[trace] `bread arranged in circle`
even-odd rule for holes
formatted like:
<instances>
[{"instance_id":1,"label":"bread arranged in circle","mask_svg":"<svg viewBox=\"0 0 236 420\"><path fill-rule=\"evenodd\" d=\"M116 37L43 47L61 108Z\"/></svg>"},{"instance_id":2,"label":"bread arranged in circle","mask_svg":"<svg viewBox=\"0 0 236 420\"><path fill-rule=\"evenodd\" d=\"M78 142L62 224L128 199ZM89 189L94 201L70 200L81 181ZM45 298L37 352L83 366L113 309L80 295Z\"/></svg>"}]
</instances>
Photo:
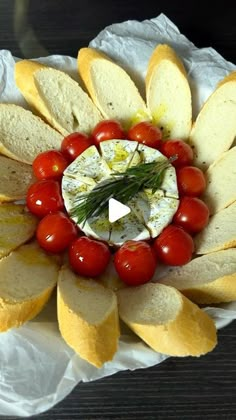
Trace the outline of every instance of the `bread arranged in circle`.
<instances>
[{"instance_id":1,"label":"bread arranged in circle","mask_svg":"<svg viewBox=\"0 0 236 420\"><path fill-rule=\"evenodd\" d=\"M176 356L200 356L212 350L216 345L217 340L216 335L216 329L214 323L210 317L174 288L160 284L154 283L149 283L138 287L121 289L117 292L120 317L136 334L152 348L156 351L169 355Z\"/></svg>"},{"instance_id":2,"label":"bread arranged in circle","mask_svg":"<svg viewBox=\"0 0 236 420\"><path fill-rule=\"evenodd\" d=\"M180 291L186 296L193 301L200 304L207 304L225 302L230 302L236 300L236 248L229 248L231 249L217 251L195 258L185 266L175 267L169 268L165 276L159 280L160 283L166 285L174 287Z\"/></svg>"},{"instance_id":3,"label":"bread arranged in circle","mask_svg":"<svg viewBox=\"0 0 236 420\"><path fill-rule=\"evenodd\" d=\"M203 106L196 121L192 122L192 97L187 73L182 60L170 45L160 44L153 50L148 63L145 82L146 98L142 97L135 84L124 68L100 51L90 48L82 48L78 53L77 64L84 88L64 72L30 60L21 60L15 64L15 82L33 112L13 104L0 104L0 230L0 331L19 326L36 316L43 308L57 284L57 315L60 333L65 341L82 359L99 368L114 358L118 348L120 333L120 319L144 342L155 351L175 356L200 356L214 349L217 342L216 328L212 319L198 306L236 300L236 233L235 224L236 180L235 176L236 148L232 145L236 134L235 115L236 75L232 73L222 81ZM124 284L115 269L113 259L105 272L96 279L80 277L69 268L68 257L55 259L48 255L33 241L38 221L26 210L24 205L3 203L25 198L27 188L34 180L31 164L40 152L52 149L60 150L63 137L75 131L90 134L98 122L105 119L116 119L122 124L124 131L139 121L151 121L163 130L163 141L173 138L190 142L194 152L195 164L204 170L207 186L202 198L211 210L208 227L194 237L195 252L190 263L177 267L166 267L164 278L155 277L147 284L130 288ZM64 204L69 216L77 198L94 188L98 182L107 180L112 172L118 174L140 163L150 163L160 159L161 153L135 141L113 139L87 148L64 171L62 185ZM150 215L145 219L146 210L140 197L139 206L131 206L133 214L125 216L121 222L111 224L106 215L97 215L99 229L106 236L96 235L94 226L86 222L81 229L88 237L108 242L114 250L126 241L129 233L137 233L133 238L145 240L156 237L171 222L179 201L175 168L171 165L165 173L159 191L149 191ZM144 233L138 229L143 222L148 229ZM175 204L169 214L170 202Z\"/></svg>"},{"instance_id":4,"label":"bread arranged in circle","mask_svg":"<svg viewBox=\"0 0 236 420\"><path fill-rule=\"evenodd\" d=\"M27 164L13 160L7 157L0 155L0 202L6 202L18 200L25 199L28 189L31 184L36 181L31 166Z\"/></svg>"},{"instance_id":5,"label":"bread arranged in circle","mask_svg":"<svg viewBox=\"0 0 236 420\"><path fill-rule=\"evenodd\" d=\"M223 152L227 151L232 145L236 135L236 72L232 72L221 81L202 107L194 124L190 136L190 141L194 147L195 164L199 167L204 170L221 156Z\"/></svg>"},{"instance_id":6,"label":"bread arranged in circle","mask_svg":"<svg viewBox=\"0 0 236 420\"><path fill-rule=\"evenodd\" d=\"M58 276L58 267L54 259L50 258L35 242L30 244L23 245L9 255L0 260L0 331L2 332L14 327L18 327L35 317L42 309L49 299L56 285Z\"/></svg>"},{"instance_id":7,"label":"bread arranged in circle","mask_svg":"<svg viewBox=\"0 0 236 420\"><path fill-rule=\"evenodd\" d=\"M119 326L119 321L116 295L113 291L106 288L101 285L93 279L83 278L73 273L69 268L63 267L60 272L59 276L57 301L58 309L58 319L60 331L67 344L75 350L81 357L97 367L101 367L106 362L112 359L118 348L118 341L120 333Z\"/></svg>"},{"instance_id":8,"label":"bread arranged in circle","mask_svg":"<svg viewBox=\"0 0 236 420\"><path fill-rule=\"evenodd\" d=\"M146 77L146 95L147 105L153 119L154 123L163 129L164 137L171 138L179 138L183 140L188 140L192 124L192 101L191 92L186 71L182 61L170 46L163 44L159 44L154 50L149 60Z\"/></svg>"},{"instance_id":9,"label":"bread arranged in circle","mask_svg":"<svg viewBox=\"0 0 236 420\"><path fill-rule=\"evenodd\" d=\"M37 224L38 223L37 218L30 213L25 210L25 206L18 204L10 204L0 204L0 258L1 258L7 255L12 251L31 239L34 236Z\"/></svg>"},{"instance_id":10,"label":"bread arranged in circle","mask_svg":"<svg viewBox=\"0 0 236 420\"><path fill-rule=\"evenodd\" d=\"M27 164L31 164L36 156L41 152L51 149L60 149L62 137L59 133L30 111L26 110L20 106L12 104L0 104L0 153L11 158Z\"/></svg>"},{"instance_id":11,"label":"bread arranged in circle","mask_svg":"<svg viewBox=\"0 0 236 420\"><path fill-rule=\"evenodd\" d=\"M64 136L77 131L83 132L89 134L97 123L102 119L102 116L88 95L77 82L64 72L27 60L19 61L15 66L15 75L16 83L25 98L46 120L50 124ZM24 82L27 78L27 83Z\"/></svg>"},{"instance_id":12,"label":"bread arranged in circle","mask_svg":"<svg viewBox=\"0 0 236 420\"><path fill-rule=\"evenodd\" d=\"M195 245L195 250L197 254L207 254L216 251L236 247L236 201L228 207L211 216L208 224L205 229L196 235L194 239Z\"/></svg>"},{"instance_id":13,"label":"bread arranged in circle","mask_svg":"<svg viewBox=\"0 0 236 420\"><path fill-rule=\"evenodd\" d=\"M93 101L102 114L105 119L118 119L125 128L140 120L146 120L150 119L150 115L147 109L145 102L141 96L136 86L126 71L112 60L106 54L91 48L81 48L78 53L78 71Z\"/></svg>"},{"instance_id":14,"label":"bread arranged in circle","mask_svg":"<svg viewBox=\"0 0 236 420\"><path fill-rule=\"evenodd\" d=\"M219 211L225 208L231 204L236 201L236 164L235 166L236 158L236 146L235 146L225 152L211 165L209 167L205 173L207 184L206 189L202 197L202 198L207 204L211 214L217 213Z\"/></svg>"}]
</instances>

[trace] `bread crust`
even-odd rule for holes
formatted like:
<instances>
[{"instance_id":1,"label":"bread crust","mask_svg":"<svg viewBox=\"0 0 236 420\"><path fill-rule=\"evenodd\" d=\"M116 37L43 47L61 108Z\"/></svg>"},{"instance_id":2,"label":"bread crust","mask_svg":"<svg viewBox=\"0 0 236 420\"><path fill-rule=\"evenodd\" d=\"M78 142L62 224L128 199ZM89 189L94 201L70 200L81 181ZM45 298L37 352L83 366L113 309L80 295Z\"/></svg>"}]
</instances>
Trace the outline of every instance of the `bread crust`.
<instances>
[{"instance_id":1,"label":"bread crust","mask_svg":"<svg viewBox=\"0 0 236 420\"><path fill-rule=\"evenodd\" d=\"M158 352L173 356L200 356L213 350L217 343L216 328L211 318L197 306L176 290L176 296L179 296L181 300L181 307L175 319L164 324L160 325L157 318L156 322L151 324L147 322L143 323L134 322L126 317L124 313L120 310L120 317L137 335L153 349ZM121 299L123 291L121 289L118 293L118 302ZM157 284L149 284L150 289L154 287L156 288L161 287ZM127 305L132 305L132 299L129 299L126 295L127 299ZM125 292L127 295L127 288ZM171 303L166 302L167 305ZM163 286L169 288L169 286Z\"/></svg>"}]
</instances>

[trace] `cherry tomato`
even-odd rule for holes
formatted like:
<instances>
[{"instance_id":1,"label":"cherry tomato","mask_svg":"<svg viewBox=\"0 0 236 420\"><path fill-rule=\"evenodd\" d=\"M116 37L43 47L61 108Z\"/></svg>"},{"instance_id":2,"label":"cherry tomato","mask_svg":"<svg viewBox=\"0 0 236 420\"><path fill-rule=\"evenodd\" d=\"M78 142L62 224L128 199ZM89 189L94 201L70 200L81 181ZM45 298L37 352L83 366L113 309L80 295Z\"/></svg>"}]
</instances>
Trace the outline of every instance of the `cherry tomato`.
<instances>
[{"instance_id":1,"label":"cherry tomato","mask_svg":"<svg viewBox=\"0 0 236 420\"><path fill-rule=\"evenodd\" d=\"M96 241L84 236L74 240L71 244L69 248L69 261L74 271L83 276L90 277L96 277L104 272L109 262L111 257L111 253L107 245L102 242Z\"/></svg>"},{"instance_id":2,"label":"cherry tomato","mask_svg":"<svg viewBox=\"0 0 236 420\"><path fill-rule=\"evenodd\" d=\"M39 217L43 217L49 213L50 213L62 210L64 206L63 198L62 198L60 185L58 181L52 180L40 180L31 185L28 190L27 193L26 201L28 209L35 215Z\"/></svg>"},{"instance_id":3,"label":"cherry tomato","mask_svg":"<svg viewBox=\"0 0 236 420\"><path fill-rule=\"evenodd\" d=\"M177 155L177 159L171 164L177 168L184 166L191 165L191 164L193 160L193 151L191 147L185 142L184 141L171 139L172 140L167 140L162 142L161 148L160 150L168 159L172 156Z\"/></svg>"},{"instance_id":4,"label":"cherry tomato","mask_svg":"<svg viewBox=\"0 0 236 420\"><path fill-rule=\"evenodd\" d=\"M196 233L200 231L207 225L209 218L209 210L207 206L203 201L198 198L194 197L183 197L180 202L178 209L173 218L173 223L184 228L188 232L192 234Z\"/></svg>"},{"instance_id":5,"label":"cherry tomato","mask_svg":"<svg viewBox=\"0 0 236 420\"><path fill-rule=\"evenodd\" d=\"M129 129L128 134L128 139L136 141L145 144L145 145L159 150L162 143L162 131L156 126L147 121L143 121L136 124Z\"/></svg>"},{"instance_id":6,"label":"cherry tomato","mask_svg":"<svg viewBox=\"0 0 236 420\"><path fill-rule=\"evenodd\" d=\"M125 133L120 123L116 120L111 119L109 120L104 120L100 122L97 124L92 132L92 136L94 140L95 145L98 146L100 142L107 140L114 139L124 139L125 137Z\"/></svg>"},{"instance_id":7,"label":"cherry tomato","mask_svg":"<svg viewBox=\"0 0 236 420\"><path fill-rule=\"evenodd\" d=\"M65 157L69 162L72 162L77 157L85 150L92 145L93 145L93 142L91 138L85 134L77 132L76 132L69 135L63 139L61 146L61 151Z\"/></svg>"},{"instance_id":8,"label":"cherry tomato","mask_svg":"<svg viewBox=\"0 0 236 420\"><path fill-rule=\"evenodd\" d=\"M153 244L154 250L156 251L157 257L161 262L167 265L174 266L184 265L190 261L194 250L194 245L192 237L184 230L182 228L172 225L168 225L162 232L155 240Z\"/></svg>"},{"instance_id":9,"label":"cherry tomato","mask_svg":"<svg viewBox=\"0 0 236 420\"><path fill-rule=\"evenodd\" d=\"M157 263L155 255L150 245L143 241L134 241L130 240L123 244L116 252L114 258L114 265L117 272L122 281L131 286L135 286L143 284L148 282L154 275Z\"/></svg>"},{"instance_id":10,"label":"cherry tomato","mask_svg":"<svg viewBox=\"0 0 236 420\"><path fill-rule=\"evenodd\" d=\"M45 179L51 179L60 180L66 167L68 166L68 162L61 152L56 150L50 150L41 153L35 158L32 165L34 174L38 180Z\"/></svg>"},{"instance_id":11,"label":"cherry tomato","mask_svg":"<svg viewBox=\"0 0 236 420\"><path fill-rule=\"evenodd\" d=\"M183 167L178 169L177 172L177 180L179 193L181 196L185 195L195 197L199 197L204 191L206 187L206 182L204 174L199 168L192 166L185 166Z\"/></svg>"},{"instance_id":12,"label":"cherry tomato","mask_svg":"<svg viewBox=\"0 0 236 420\"><path fill-rule=\"evenodd\" d=\"M57 213L48 214L42 219L40 221L37 228L36 235L38 241L41 247L45 250L52 253L59 253L65 250L69 245L77 236L77 229L74 223L62 212L55 212Z\"/></svg>"}]
</instances>

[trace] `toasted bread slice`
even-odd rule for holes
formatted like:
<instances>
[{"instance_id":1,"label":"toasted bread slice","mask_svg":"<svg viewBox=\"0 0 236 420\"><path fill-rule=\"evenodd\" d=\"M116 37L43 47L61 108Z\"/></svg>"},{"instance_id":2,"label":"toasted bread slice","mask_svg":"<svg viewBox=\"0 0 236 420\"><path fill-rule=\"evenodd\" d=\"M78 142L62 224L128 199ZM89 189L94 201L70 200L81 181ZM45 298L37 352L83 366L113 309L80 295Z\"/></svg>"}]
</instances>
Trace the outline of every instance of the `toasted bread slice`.
<instances>
[{"instance_id":1,"label":"toasted bread slice","mask_svg":"<svg viewBox=\"0 0 236 420\"><path fill-rule=\"evenodd\" d=\"M0 156L0 202L7 202L17 200L25 199L28 189L31 184L36 181L36 179L33 173L32 168L30 165L13 160L4 156Z\"/></svg>"},{"instance_id":2,"label":"toasted bread slice","mask_svg":"<svg viewBox=\"0 0 236 420\"><path fill-rule=\"evenodd\" d=\"M234 248L215 252L195 258L189 263L181 267L170 268L164 277L160 279L160 283L174 287L179 290L190 299L199 304L206 304L228 302L236 300L236 248Z\"/></svg>"},{"instance_id":3,"label":"toasted bread slice","mask_svg":"<svg viewBox=\"0 0 236 420\"><path fill-rule=\"evenodd\" d=\"M38 221L36 217L26 211L23 205L15 204L0 204L0 258L5 256L18 247L32 238L35 232Z\"/></svg>"},{"instance_id":4,"label":"toasted bread slice","mask_svg":"<svg viewBox=\"0 0 236 420\"><path fill-rule=\"evenodd\" d=\"M81 88L79 84L63 71L54 69L29 60L23 60L15 64L15 79L18 87L27 101L51 125L64 136L66 136L71 133L80 131L89 134L97 123L102 120L102 116L85 91Z\"/></svg>"},{"instance_id":5,"label":"toasted bread slice","mask_svg":"<svg viewBox=\"0 0 236 420\"><path fill-rule=\"evenodd\" d=\"M119 334L119 324L116 294L112 291L102 286L95 280L80 277L75 274L68 268L64 267L60 271L58 287L58 316L59 328L62 336L69 346L72 347L79 356L95 366L100 367L106 362L112 359L117 350Z\"/></svg>"},{"instance_id":6,"label":"toasted bread slice","mask_svg":"<svg viewBox=\"0 0 236 420\"><path fill-rule=\"evenodd\" d=\"M163 129L163 136L166 138L178 138L183 140L187 140L189 136L192 124L192 101L190 88L185 68L181 60L170 46L164 44L160 44L154 50L149 61L146 77L146 90L147 106L151 113L153 120L159 127Z\"/></svg>"},{"instance_id":7,"label":"toasted bread slice","mask_svg":"<svg viewBox=\"0 0 236 420\"><path fill-rule=\"evenodd\" d=\"M213 163L205 173L207 184L207 186L202 198L208 206L211 214L216 213L221 210L233 203L236 199L236 145L228 151L222 154L218 160Z\"/></svg>"},{"instance_id":8,"label":"toasted bread slice","mask_svg":"<svg viewBox=\"0 0 236 420\"><path fill-rule=\"evenodd\" d=\"M141 120L148 120L150 117L145 103L133 81L123 68L118 65L103 53L91 48L81 48L78 53L78 71L88 91L94 102L102 114L104 118L111 119L118 119L123 127L128 128L133 124Z\"/></svg>"},{"instance_id":9,"label":"toasted bread slice","mask_svg":"<svg viewBox=\"0 0 236 420\"><path fill-rule=\"evenodd\" d=\"M54 260L41 250L37 244L33 243L31 244L23 245L8 256L0 260L0 331L2 332L14 327L18 327L27 321L35 317L42 309L49 299L54 288L55 288L58 276L58 267Z\"/></svg>"},{"instance_id":10,"label":"toasted bread slice","mask_svg":"<svg viewBox=\"0 0 236 420\"><path fill-rule=\"evenodd\" d=\"M195 252L198 254L207 254L216 251L236 247L236 201L228 207L220 211L211 217L208 224L204 230L194 237L195 247Z\"/></svg>"},{"instance_id":11,"label":"toasted bread slice","mask_svg":"<svg viewBox=\"0 0 236 420\"><path fill-rule=\"evenodd\" d=\"M41 152L51 149L60 149L61 143L63 137L55 130L48 125L42 120L31 112L19 106L12 104L0 104L0 153L21 162L31 164L36 156Z\"/></svg>"},{"instance_id":12,"label":"toasted bread slice","mask_svg":"<svg viewBox=\"0 0 236 420\"><path fill-rule=\"evenodd\" d=\"M215 326L211 318L174 288L155 283L148 283L141 286L122 289L117 292L119 308L119 314L122 320L144 341L152 348L158 352L173 356L199 356L205 354L213 349L217 342Z\"/></svg>"},{"instance_id":13,"label":"toasted bread slice","mask_svg":"<svg viewBox=\"0 0 236 420\"><path fill-rule=\"evenodd\" d=\"M236 72L232 72L231 74L224 78L207 100L200 111L191 131L190 142L194 148L194 159L195 165L205 170L215 161L220 157L222 153L228 150L232 145L236 135Z\"/></svg>"}]
</instances>

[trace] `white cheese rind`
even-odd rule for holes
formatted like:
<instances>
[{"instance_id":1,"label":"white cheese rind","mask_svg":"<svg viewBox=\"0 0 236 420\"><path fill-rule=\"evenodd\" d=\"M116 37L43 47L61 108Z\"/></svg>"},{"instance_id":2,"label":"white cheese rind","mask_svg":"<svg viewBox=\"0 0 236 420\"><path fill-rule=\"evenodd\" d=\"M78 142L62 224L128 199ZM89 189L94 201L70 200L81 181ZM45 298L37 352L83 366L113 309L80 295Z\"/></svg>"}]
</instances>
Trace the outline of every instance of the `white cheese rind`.
<instances>
[{"instance_id":1,"label":"white cheese rind","mask_svg":"<svg viewBox=\"0 0 236 420\"><path fill-rule=\"evenodd\" d=\"M108 214L104 213L96 217L91 218L85 222L78 224L80 228L87 236L106 241L112 245L119 246L129 239L138 240L146 240L158 236L161 232L171 221L178 207L178 192L175 168L171 165L166 169L160 189L153 194L150 188L140 192L127 203L123 203L131 208L131 213L114 223L110 223L108 219ZM158 151L147 146L133 141L115 139L103 142L100 145L101 156L95 146L92 146L85 151L65 170L62 182L62 192L66 208L69 213L76 203L76 199L82 194L88 193L105 179L112 178L112 172L123 172L129 167L139 163L158 162L164 162L168 159Z\"/></svg>"}]
</instances>

